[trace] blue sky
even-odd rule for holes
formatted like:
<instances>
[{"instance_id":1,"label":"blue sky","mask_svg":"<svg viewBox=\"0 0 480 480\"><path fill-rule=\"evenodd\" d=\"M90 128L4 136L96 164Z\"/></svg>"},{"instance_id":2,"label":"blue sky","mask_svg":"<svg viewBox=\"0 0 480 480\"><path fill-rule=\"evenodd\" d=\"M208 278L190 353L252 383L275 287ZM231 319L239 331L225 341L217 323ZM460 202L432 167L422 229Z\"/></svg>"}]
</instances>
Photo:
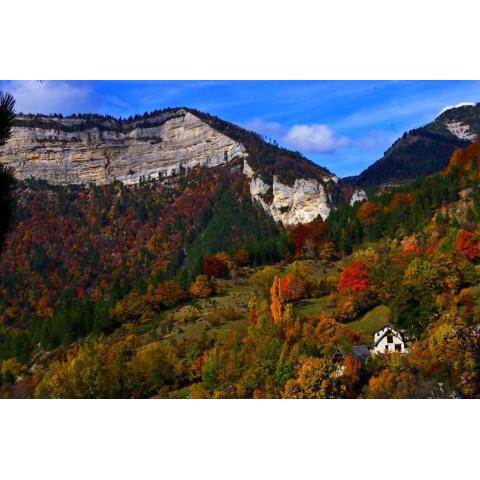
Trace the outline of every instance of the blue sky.
<instances>
[{"instance_id":1,"label":"blue sky","mask_svg":"<svg viewBox=\"0 0 480 480\"><path fill-rule=\"evenodd\" d=\"M84 113L91 112L123 117L164 107L187 106L208 112L277 140L280 144L301 152L306 156L340 176L357 174L381 157L383 153L403 132L430 122L446 107L465 102L480 102L480 82L474 81L41 81L0 81L0 89L9 91L17 98L17 112L42 113Z\"/></svg>"}]
</instances>

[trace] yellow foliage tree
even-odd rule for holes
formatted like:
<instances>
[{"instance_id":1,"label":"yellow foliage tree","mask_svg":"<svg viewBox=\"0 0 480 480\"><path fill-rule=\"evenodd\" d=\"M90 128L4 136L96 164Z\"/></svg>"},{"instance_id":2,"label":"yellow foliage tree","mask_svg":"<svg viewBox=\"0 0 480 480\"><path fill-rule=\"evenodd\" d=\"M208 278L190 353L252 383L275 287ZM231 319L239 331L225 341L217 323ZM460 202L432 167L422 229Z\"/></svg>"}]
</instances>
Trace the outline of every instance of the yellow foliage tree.
<instances>
[{"instance_id":1,"label":"yellow foliage tree","mask_svg":"<svg viewBox=\"0 0 480 480\"><path fill-rule=\"evenodd\" d=\"M138 350L135 354L130 365L131 369L131 377L135 383L135 387L147 396L155 394L159 388L167 384L171 384L174 382L176 369L179 364L176 352L173 346L159 342L153 342Z\"/></svg>"},{"instance_id":2,"label":"yellow foliage tree","mask_svg":"<svg viewBox=\"0 0 480 480\"><path fill-rule=\"evenodd\" d=\"M192 285L190 289L190 293L195 297L202 298L206 298L210 296L213 292L213 288L210 281L206 275L198 275L195 281Z\"/></svg>"},{"instance_id":3,"label":"yellow foliage tree","mask_svg":"<svg viewBox=\"0 0 480 480\"><path fill-rule=\"evenodd\" d=\"M320 358L304 356L300 358L300 364L295 378L287 382L283 394L283 398L304 398L308 399L337 398L341 397L343 392L343 388L335 373L335 366L324 358Z\"/></svg>"}]
</instances>

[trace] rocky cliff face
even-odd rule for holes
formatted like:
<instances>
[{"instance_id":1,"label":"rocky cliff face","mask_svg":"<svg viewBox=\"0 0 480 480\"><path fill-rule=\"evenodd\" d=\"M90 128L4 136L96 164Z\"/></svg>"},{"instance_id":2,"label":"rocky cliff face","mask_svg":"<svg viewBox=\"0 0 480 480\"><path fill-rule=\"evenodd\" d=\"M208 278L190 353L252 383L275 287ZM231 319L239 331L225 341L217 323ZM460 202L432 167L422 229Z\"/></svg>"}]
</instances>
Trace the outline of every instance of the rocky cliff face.
<instances>
[{"instance_id":1,"label":"rocky cliff face","mask_svg":"<svg viewBox=\"0 0 480 480\"><path fill-rule=\"evenodd\" d=\"M365 191L361 189L356 189L353 193L350 199L350 206L353 206L356 202L361 202L368 199L368 197Z\"/></svg>"},{"instance_id":2,"label":"rocky cliff face","mask_svg":"<svg viewBox=\"0 0 480 480\"><path fill-rule=\"evenodd\" d=\"M270 184L263 180L261 176L256 174L245 159L244 161L244 173L250 180L249 186L252 198L262 206L276 221L286 225L292 225L300 223L307 223L320 216L324 219L328 217L334 203L326 184L331 183L337 184L338 179L333 176L326 176L321 180L300 178L295 180L292 186L282 183L274 174Z\"/></svg>"},{"instance_id":3,"label":"rocky cliff face","mask_svg":"<svg viewBox=\"0 0 480 480\"><path fill-rule=\"evenodd\" d=\"M19 180L34 177L44 179L54 184L81 183L106 183L116 179L126 183L138 183L141 177L167 176L198 166L218 166L245 155L245 149L243 145L218 132L187 111L180 109L174 113L170 112L149 118L148 122L127 122L103 121L95 125L75 119L19 117L12 139L0 151L0 162L13 167Z\"/></svg>"},{"instance_id":4,"label":"rocky cliff face","mask_svg":"<svg viewBox=\"0 0 480 480\"><path fill-rule=\"evenodd\" d=\"M248 164L249 150L239 136L250 133L239 132L235 140L187 109L171 109L138 119L123 121L100 116L66 117L19 116L11 139L0 151L0 162L12 167L18 179L39 178L54 184L106 183L117 180L130 184L138 183L142 177L146 178L167 177L198 166L214 167L226 164L236 159L243 159L243 172L248 182L252 199L260 204L275 220L287 226L311 221L319 215L325 219L338 200L338 179L327 171L313 164L308 164L305 170L295 172L288 182L271 166L262 168L258 153L254 169ZM305 164L308 160L302 159L295 165Z\"/></svg>"}]
</instances>

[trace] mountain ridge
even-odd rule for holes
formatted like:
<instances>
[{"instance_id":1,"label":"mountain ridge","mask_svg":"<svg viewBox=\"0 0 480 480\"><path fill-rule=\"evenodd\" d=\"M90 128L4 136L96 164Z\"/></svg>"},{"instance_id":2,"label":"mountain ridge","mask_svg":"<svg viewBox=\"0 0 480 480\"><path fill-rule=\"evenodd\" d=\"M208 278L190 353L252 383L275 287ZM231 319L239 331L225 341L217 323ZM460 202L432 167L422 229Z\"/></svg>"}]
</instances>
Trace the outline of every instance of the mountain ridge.
<instances>
[{"instance_id":1,"label":"mountain ridge","mask_svg":"<svg viewBox=\"0 0 480 480\"><path fill-rule=\"evenodd\" d=\"M414 180L419 177L435 173L446 167L453 152L458 148L464 148L480 137L480 103L472 105L465 105L449 108L441 113L431 122L423 126L406 132L387 149L382 157L356 176L348 177L343 180L354 185L358 188L370 188L376 190L387 189L398 184Z\"/></svg>"},{"instance_id":2,"label":"mountain ridge","mask_svg":"<svg viewBox=\"0 0 480 480\"><path fill-rule=\"evenodd\" d=\"M318 166L298 153L267 143L257 134L197 110L182 107L157 110L149 114L123 119L97 115L46 116L36 115L22 115L17 118L12 138L6 146L0 149L0 161L14 169L19 180L33 177L60 184L91 183L101 184L117 180L127 184L139 183L142 179L171 177L197 167L208 168L231 164L233 168L238 168L235 159L243 160L243 171L249 183L251 197L278 222L288 225L311 221L319 215L323 218L344 199L336 177L324 167Z\"/></svg>"}]
</instances>

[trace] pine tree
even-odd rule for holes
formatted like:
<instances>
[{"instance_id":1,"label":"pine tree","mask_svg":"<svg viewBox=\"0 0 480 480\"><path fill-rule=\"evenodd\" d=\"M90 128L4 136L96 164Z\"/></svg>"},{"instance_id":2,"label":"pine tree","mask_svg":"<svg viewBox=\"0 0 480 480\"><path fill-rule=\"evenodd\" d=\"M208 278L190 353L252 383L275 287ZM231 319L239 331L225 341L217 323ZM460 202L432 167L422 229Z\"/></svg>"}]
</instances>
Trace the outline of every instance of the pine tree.
<instances>
[{"instance_id":1,"label":"pine tree","mask_svg":"<svg viewBox=\"0 0 480 480\"><path fill-rule=\"evenodd\" d=\"M15 184L15 180L12 170L0 164L0 251L2 249L6 234L10 226L13 219L13 213L15 204L13 195ZM11 94L0 92L0 146L3 146L10 137L12 133L12 129L15 116L14 113L14 106L15 102Z\"/></svg>"}]
</instances>

